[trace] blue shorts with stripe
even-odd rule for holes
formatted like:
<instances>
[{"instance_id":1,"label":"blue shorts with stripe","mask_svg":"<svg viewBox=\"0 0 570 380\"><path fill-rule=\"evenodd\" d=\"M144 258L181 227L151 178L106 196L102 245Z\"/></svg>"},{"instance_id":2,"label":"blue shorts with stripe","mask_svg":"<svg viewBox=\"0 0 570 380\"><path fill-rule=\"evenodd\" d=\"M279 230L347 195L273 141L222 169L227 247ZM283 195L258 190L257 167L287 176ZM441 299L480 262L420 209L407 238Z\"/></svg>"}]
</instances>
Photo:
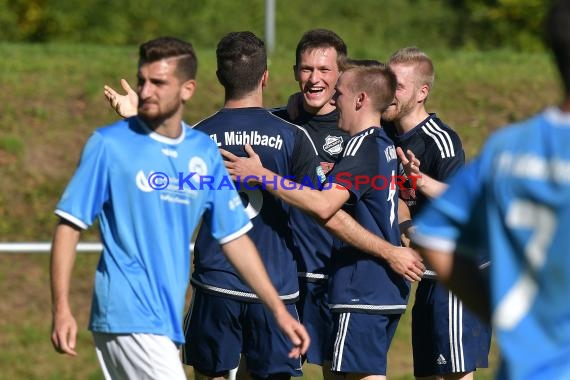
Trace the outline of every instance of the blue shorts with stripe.
<instances>
[{"instance_id":1,"label":"blue shorts with stripe","mask_svg":"<svg viewBox=\"0 0 570 380\"><path fill-rule=\"evenodd\" d=\"M412 311L412 339L414 370L414 375L418 377L431 376L474 371L478 368L488 368L488 357L491 339L491 329L460 302L456 296L451 293L441 284L435 280L423 278L418 285L415 302Z\"/></svg>"},{"instance_id":2,"label":"blue shorts with stripe","mask_svg":"<svg viewBox=\"0 0 570 380\"><path fill-rule=\"evenodd\" d=\"M333 346L332 361L332 372L355 373L373 375L386 375L388 351L399 321L402 314L373 314L345 312L341 313L333 313L335 341Z\"/></svg>"},{"instance_id":3,"label":"blue shorts with stripe","mask_svg":"<svg viewBox=\"0 0 570 380\"><path fill-rule=\"evenodd\" d=\"M256 377L264 378L274 374L288 374L295 377L302 376L301 365L301 358L290 359L288 355L293 346L290 341L280 330L272 314L263 304L246 302L210 294L194 288L191 308L186 316L184 324L186 342L182 349L182 359L185 364L193 366L195 370L210 377L222 376L238 366L241 353L246 363L247 370ZM298 320L295 304L286 305L289 312Z\"/></svg>"},{"instance_id":4,"label":"blue shorts with stripe","mask_svg":"<svg viewBox=\"0 0 570 380\"><path fill-rule=\"evenodd\" d=\"M331 345L333 330L333 316L328 304L328 285L327 281L312 282L303 278L299 278L300 298L297 304L300 318L302 323L307 330L311 339L311 343L306 354L306 360L310 363L322 366L324 361L330 361Z\"/></svg>"}]
</instances>

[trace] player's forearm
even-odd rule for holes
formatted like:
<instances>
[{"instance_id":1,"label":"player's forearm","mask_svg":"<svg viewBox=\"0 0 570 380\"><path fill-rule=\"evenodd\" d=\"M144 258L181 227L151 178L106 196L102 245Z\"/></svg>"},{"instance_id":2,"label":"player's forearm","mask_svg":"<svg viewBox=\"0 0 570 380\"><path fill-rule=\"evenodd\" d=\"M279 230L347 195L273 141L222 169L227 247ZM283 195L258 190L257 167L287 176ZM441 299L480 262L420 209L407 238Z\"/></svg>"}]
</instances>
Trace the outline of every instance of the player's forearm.
<instances>
[{"instance_id":1,"label":"player's forearm","mask_svg":"<svg viewBox=\"0 0 570 380\"><path fill-rule=\"evenodd\" d=\"M50 262L50 278L53 312L70 309L69 300L69 294L72 270L74 264L76 253L76 247L79 240L80 234L79 230L64 222L60 222L57 226L52 243Z\"/></svg>"},{"instance_id":2,"label":"player's forearm","mask_svg":"<svg viewBox=\"0 0 570 380\"><path fill-rule=\"evenodd\" d=\"M446 183L436 180L425 174L421 172L421 178L417 180L417 189L428 198L434 198L438 196L446 190L448 185Z\"/></svg>"},{"instance_id":3,"label":"player's forearm","mask_svg":"<svg viewBox=\"0 0 570 380\"><path fill-rule=\"evenodd\" d=\"M263 188L284 201L289 204L315 216L322 221L328 220L338 209L330 203L321 191L311 189L307 186L301 187L298 183L287 180L267 169L263 168L256 171L256 176L259 180Z\"/></svg>"},{"instance_id":4,"label":"player's forearm","mask_svg":"<svg viewBox=\"0 0 570 380\"><path fill-rule=\"evenodd\" d=\"M259 298L272 312L276 316L282 313L288 313L272 283L268 275L264 265L255 246L251 240L247 235L243 235L223 245L222 246L223 252L242 278Z\"/></svg>"},{"instance_id":5,"label":"player's forearm","mask_svg":"<svg viewBox=\"0 0 570 380\"><path fill-rule=\"evenodd\" d=\"M392 253L394 246L390 243L367 230L343 210L338 210L324 225L327 229L337 237L347 243L370 255L387 260Z\"/></svg>"}]
</instances>

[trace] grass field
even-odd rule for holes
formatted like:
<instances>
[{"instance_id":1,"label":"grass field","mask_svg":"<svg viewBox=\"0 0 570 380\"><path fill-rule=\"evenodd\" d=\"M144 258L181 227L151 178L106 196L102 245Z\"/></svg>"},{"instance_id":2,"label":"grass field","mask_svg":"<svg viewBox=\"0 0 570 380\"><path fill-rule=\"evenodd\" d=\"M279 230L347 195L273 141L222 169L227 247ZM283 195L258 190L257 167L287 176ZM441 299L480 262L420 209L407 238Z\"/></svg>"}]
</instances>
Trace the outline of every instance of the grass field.
<instances>
[{"instance_id":1,"label":"grass field","mask_svg":"<svg viewBox=\"0 0 570 380\"><path fill-rule=\"evenodd\" d=\"M78 356L73 358L65 357L54 352L49 339L51 323L50 314L48 275L49 259L47 255L28 254L30 255L8 254L0 255L0 294L5 295L0 303L0 353L0 380L17 379L69 380L84 379L102 379L91 341L91 335L86 329L88 317L93 274L98 258L98 254L79 254L76 263L72 293L72 306L80 328L77 348ZM402 380L413 379L411 372L412 365L411 356L410 313L406 312L400 323L389 356L389 378ZM492 370L496 367L497 353L493 345L490 368L477 372L477 379L492 379ZM305 379L320 379L320 367L309 365L304 367ZM188 369L189 376L192 369Z\"/></svg>"},{"instance_id":2,"label":"grass field","mask_svg":"<svg viewBox=\"0 0 570 380\"><path fill-rule=\"evenodd\" d=\"M102 94L103 83L118 86L118 78L123 77L133 81L136 62L136 48L112 48L95 46L37 45L20 45L0 43L0 81L4 90L0 94L0 187L0 235L3 241L46 241L50 239L55 221L52 211L76 163L82 146L92 129L115 119L115 115L108 109ZM525 117L555 101L560 95L553 69L547 56L539 54L515 54L504 50L484 53L437 51L431 53L436 66L436 84L427 107L457 130L463 141L469 158L476 154L487 134L506 123ZM55 354L48 340L51 323L47 255L0 253L0 379L102 379L91 345L90 335L86 330L92 280L98 254L79 254L74 272L72 292L73 307L81 327L78 346L79 356L71 359ZM214 76L215 62L212 50L198 49L200 61L197 93L189 105L186 120L193 123L212 113L223 104L223 93ZM266 98L266 107L283 104L289 94L296 90L291 71L294 56L280 53L271 58L271 78ZM389 358L389 376L393 379L411 379L411 355L408 312L400 324ZM476 379L490 379L498 354L492 350L492 368L476 374ZM97 240L97 229L92 229L84 235L84 240ZM385 59L390 52L380 50L371 57L354 57ZM319 371L309 366L305 378L317 378Z\"/></svg>"}]
</instances>

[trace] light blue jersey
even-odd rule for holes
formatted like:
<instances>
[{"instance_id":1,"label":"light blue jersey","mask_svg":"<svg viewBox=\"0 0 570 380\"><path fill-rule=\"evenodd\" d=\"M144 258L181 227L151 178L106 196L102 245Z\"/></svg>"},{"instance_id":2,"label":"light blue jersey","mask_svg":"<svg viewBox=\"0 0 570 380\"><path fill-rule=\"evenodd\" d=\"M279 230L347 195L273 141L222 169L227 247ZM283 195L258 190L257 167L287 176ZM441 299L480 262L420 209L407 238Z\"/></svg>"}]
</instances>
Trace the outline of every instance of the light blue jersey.
<instances>
[{"instance_id":1,"label":"light blue jersey","mask_svg":"<svg viewBox=\"0 0 570 380\"><path fill-rule=\"evenodd\" d=\"M475 255L487 252L491 257L491 266L493 325L501 347L502 363L498 378L518 379L570 379L570 305L568 293L570 286L570 168L570 114L563 114L557 109L551 108L528 120L497 132L488 140L479 157L454 176L446 193L429 205L416 220L417 234L414 240L424 247Z\"/></svg>"},{"instance_id":2,"label":"light blue jersey","mask_svg":"<svg viewBox=\"0 0 570 380\"><path fill-rule=\"evenodd\" d=\"M85 230L98 217L104 248L97 268L89 329L93 331L107 333L149 333L169 336L176 343L185 342L182 327L183 309L191 265L189 249L192 235L203 214L215 240L223 244L240 236L252 227L224 166L216 145L207 135L183 125L180 137L171 139L153 132L137 118L130 118L95 131L85 146L79 165L56 209L56 214Z\"/></svg>"}]
</instances>

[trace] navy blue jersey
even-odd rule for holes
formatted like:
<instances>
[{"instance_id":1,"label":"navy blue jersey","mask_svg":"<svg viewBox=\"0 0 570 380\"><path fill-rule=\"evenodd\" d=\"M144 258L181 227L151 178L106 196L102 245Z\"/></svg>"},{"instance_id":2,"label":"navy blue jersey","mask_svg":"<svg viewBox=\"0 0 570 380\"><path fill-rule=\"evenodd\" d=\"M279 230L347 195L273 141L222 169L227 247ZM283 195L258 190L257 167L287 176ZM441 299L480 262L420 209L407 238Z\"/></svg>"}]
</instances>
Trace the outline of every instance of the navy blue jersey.
<instances>
[{"instance_id":1,"label":"navy blue jersey","mask_svg":"<svg viewBox=\"0 0 570 380\"><path fill-rule=\"evenodd\" d=\"M437 181L443 182L463 165L465 161L464 151L459 137L455 131L444 123L433 113L411 130L402 135L398 135L394 125L389 123L382 123L388 135L394 142L395 146L400 147L406 152L409 148L420 161L420 170ZM419 191L414 190L411 181L407 180L404 185L405 189L401 189L399 195L407 204L413 217L422 207L428 199ZM400 163L399 168L399 174L404 176L404 169Z\"/></svg>"},{"instance_id":2,"label":"navy blue jersey","mask_svg":"<svg viewBox=\"0 0 570 380\"><path fill-rule=\"evenodd\" d=\"M306 112L301 106L298 117L293 120L289 118L286 108L280 108L272 109L271 112L282 119L292 122L303 127L309 134L315 144L322 168L328 174L340 156L344 146L350 138L348 134L338 128L338 111L336 110L324 115L317 115Z\"/></svg>"},{"instance_id":3,"label":"navy blue jersey","mask_svg":"<svg viewBox=\"0 0 570 380\"><path fill-rule=\"evenodd\" d=\"M314 146L306 131L273 115L263 108L240 108L234 109L224 108L212 116L198 123L194 128L208 134L221 147L239 156L246 156L244 145L251 144L266 168L281 176L300 181L308 179L313 183L319 183L318 175L321 171ZM285 302L294 302L298 297L297 267L292 252L292 237L288 226L290 206L260 188L254 188L243 184L238 186L238 191L254 226L248 233L257 247L273 284ZM214 293L248 301L258 302L258 298L240 278L222 253L220 245L212 239L208 225L204 224L198 234L195 244L195 267L192 279L193 285Z\"/></svg>"},{"instance_id":4,"label":"navy blue jersey","mask_svg":"<svg viewBox=\"0 0 570 380\"><path fill-rule=\"evenodd\" d=\"M391 186L391 181L397 172L397 157L393 143L381 128L371 127L357 134L349 140L341 158L337 163L329 176L329 181L347 188L350 192L350 199L342 208L366 229L394 245L400 245L399 230L397 220L397 186ZM346 311L372 313L402 313L406 308L409 286L402 276L394 272L385 261L371 256L335 238L335 245L331 260L330 305L333 312L342 312Z\"/></svg>"},{"instance_id":5,"label":"navy blue jersey","mask_svg":"<svg viewBox=\"0 0 570 380\"><path fill-rule=\"evenodd\" d=\"M324 281L328 279L329 265L333 244L333 237L325 228L318 224L314 218L297 208L292 208L291 212L290 227L292 231L295 247L295 255L298 265L298 277L311 281ZM346 142L350 138L348 134L338 128L338 113L336 109L332 112L325 115L318 115L310 114L300 107L298 118L290 120L286 108L278 108L271 111L276 115L301 126L307 131L315 144L322 168L325 174L330 172L341 153Z\"/></svg>"},{"instance_id":6,"label":"navy blue jersey","mask_svg":"<svg viewBox=\"0 0 570 380\"><path fill-rule=\"evenodd\" d=\"M423 377L473 371L478 367L487 367L487 359L490 343L491 330L459 302L455 296L436 280L436 273L428 268L424 273L422 281L418 284L412 314L412 334L414 373L416 377ZM437 181L444 182L464 165L465 157L460 139L456 132L444 123L434 114L430 114L427 118L405 134L399 136L393 125L388 124L383 126L396 145L402 148L405 153L409 148L420 161L420 170ZM407 204L413 218L428 202L428 198L418 190L413 189L412 185L408 179L404 184L405 188L400 190L400 196ZM406 175L400 162L399 175ZM488 259L481 257L481 265Z\"/></svg>"}]
</instances>

